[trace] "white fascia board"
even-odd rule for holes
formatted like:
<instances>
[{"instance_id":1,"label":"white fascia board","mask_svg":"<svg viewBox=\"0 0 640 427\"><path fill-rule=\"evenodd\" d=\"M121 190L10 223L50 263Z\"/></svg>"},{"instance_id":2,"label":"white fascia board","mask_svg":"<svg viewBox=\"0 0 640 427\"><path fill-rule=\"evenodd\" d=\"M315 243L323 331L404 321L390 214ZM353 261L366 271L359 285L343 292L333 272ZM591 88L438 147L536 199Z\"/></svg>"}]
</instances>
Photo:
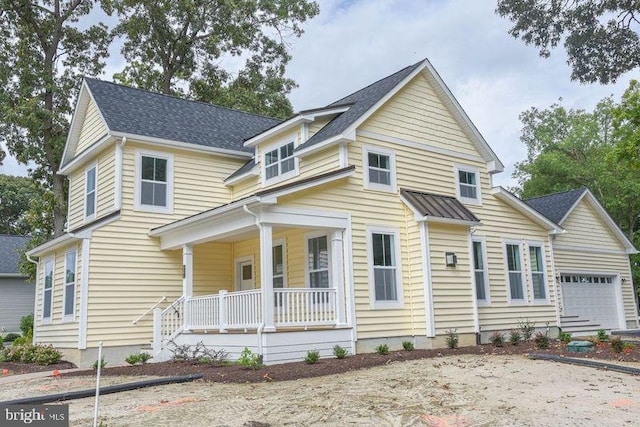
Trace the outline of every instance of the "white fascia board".
<instances>
[{"instance_id":1,"label":"white fascia board","mask_svg":"<svg viewBox=\"0 0 640 427\"><path fill-rule=\"evenodd\" d=\"M177 229L180 229L187 226L194 225L233 210L249 204L255 204L258 200L258 198L254 196L250 197L233 202L219 208L203 212L176 222L170 223L164 226L150 230L148 235L152 237L160 237Z\"/></svg>"},{"instance_id":2,"label":"white fascia board","mask_svg":"<svg viewBox=\"0 0 640 427\"><path fill-rule=\"evenodd\" d=\"M309 123L313 121L311 118L301 115L297 115L292 118L281 123L272 128L265 131L245 141L244 144L245 147L252 147L257 145L267 139L280 133L296 127L303 123Z\"/></svg>"},{"instance_id":3,"label":"white fascia board","mask_svg":"<svg viewBox=\"0 0 640 427\"><path fill-rule=\"evenodd\" d=\"M351 142L355 141L355 133L352 137L348 137L344 134L340 134L316 144L299 151L294 151L294 157L304 157L310 154L315 153L327 148L332 145L337 144L344 142Z\"/></svg>"},{"instance_id":4,"label":"white fascia board","mask_svg":"<svg viewBox=\"0 0 640 427\"><path fill-rule=\"evenodd\" d=\"M84 150L81 154L76 157L58 171L57 174L62 175L69 175L76 170L81 167L87 162L91 160L95 160L96 154L102 150L106 146L110 143L115 142L116 138L107 134L101 139L97 142L93 144L88 148Z\"/></svg>"},{"instance_id":5,"label":"white fascia board","mask_svg":"<svg viewBox=\"0 0 640 427\"><path fill-rule=\"evenodd\" d=\"M58 247L78 239L70 234L67 233L26 252L26 255L31 256L39 256L45 253Z\"/></svg>"},{"instance_id":6,"label":"white fascia board","mask_svg":"<svg viewBox=\"0 0 640 427\"><path fill-rule=\"evenodd\" d=\"M532 208L521 200L516 197L503 188L499 186L493 188L491 192L498 198L530 218L549 231L549 234L561 234L565 233L565 230L548 219Z\"/></svg>"},{"instance_id":7,"label":"white fascia board","mask_svg":"<svg viewBox=\"0 0 640 427\"><path fill-rule=\"evenodd\" d=\"M110 133L112 136L119 137L126 137L128 141L133 143L138 142L145 142L172 148L178 148L190 151L213 154L232 158L249 159L253 157L253 153L236 150L225 149L221 148L204 146L196 144L153 137L122 132L115 131Z\"/></svg>"},{"instance_id":8,"label":"white fascia board","mask_svg":"<svg viewBox=\"0 0 640 427\"><path fill-rule=\"evenodd\" d=\"M252 169L242 174L229 179L229 178L225 179L224 182L225 186L232 186L249 178L256 176L260 176L260 164L256 163Z\"/></svg>"}]
</instances>

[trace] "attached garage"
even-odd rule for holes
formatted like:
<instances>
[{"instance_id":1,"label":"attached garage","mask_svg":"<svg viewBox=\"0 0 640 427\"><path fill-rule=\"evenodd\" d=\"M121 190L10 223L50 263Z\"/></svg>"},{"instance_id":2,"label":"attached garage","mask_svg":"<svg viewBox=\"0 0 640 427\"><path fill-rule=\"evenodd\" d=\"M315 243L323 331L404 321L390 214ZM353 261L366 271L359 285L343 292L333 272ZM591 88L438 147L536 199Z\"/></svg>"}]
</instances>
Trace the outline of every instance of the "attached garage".
<instances>
[{"instance_id":1,"label":"attached garage","mask_svg":"<svg viewBox=\"0 0 640 427\"><path fill-rule=\"evenodd\" d=\"M617 275L590 274L560 274L561 289L565 316L578 316L583 319L599 325L603 329L616 329L626 327L620 321L623 317L622 305Z\"/></svg>"}]
</instances>

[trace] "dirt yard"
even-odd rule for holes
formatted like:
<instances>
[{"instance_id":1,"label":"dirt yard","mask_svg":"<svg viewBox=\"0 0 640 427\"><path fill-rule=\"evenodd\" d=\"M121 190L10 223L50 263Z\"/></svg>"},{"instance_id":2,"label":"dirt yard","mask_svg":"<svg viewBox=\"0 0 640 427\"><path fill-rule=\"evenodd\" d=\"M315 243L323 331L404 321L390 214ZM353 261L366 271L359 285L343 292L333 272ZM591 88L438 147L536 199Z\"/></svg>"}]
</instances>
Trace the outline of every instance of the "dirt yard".
<instances>
[{"instance_id":1,"label":"dirt yard","mask_svg":"<svg viewBox=\"0 0 640 427\"><path fill-rule=\"evenodd\" d=\"M481 426L635 425L640 417L640 377L551 362L529 360L522 356L462 355L402 362L337 375L290 381L251 384L189 383L157 387L103 396L100 413L105 426L208 426L213 425L236 426L322 425L329 426L356 425ZM70 377L13 384L0 391L0 401L26 395L30 396L89 387L93 378ZM90 426L93 409L93 399L69 401L72 426ZM110 384L142 379L138 377L110 377L105 381Z\"/></svg>"}]
</instances>

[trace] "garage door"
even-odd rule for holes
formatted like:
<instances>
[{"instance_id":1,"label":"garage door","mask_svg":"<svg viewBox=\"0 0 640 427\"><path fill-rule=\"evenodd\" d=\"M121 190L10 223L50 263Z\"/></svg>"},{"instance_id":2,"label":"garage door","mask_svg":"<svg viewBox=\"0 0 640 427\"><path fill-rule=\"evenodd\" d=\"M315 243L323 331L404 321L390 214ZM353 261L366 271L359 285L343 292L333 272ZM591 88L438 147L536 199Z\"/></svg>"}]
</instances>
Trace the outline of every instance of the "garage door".
<instances>
[{"instance_id":1,"label":"garage door","mask_svg":"<svg viewBox=\"0 0 640 427\"><path fill-rule=\"evenodd\" d=\"M615 276L568 274L561 274L561 281L564 311L564 315L569 316L579 316L583 318L599 324L604 329L618 329L620 326L618 316L618 303L616 295L615 280Z\"/></svg>"}]
</instances>

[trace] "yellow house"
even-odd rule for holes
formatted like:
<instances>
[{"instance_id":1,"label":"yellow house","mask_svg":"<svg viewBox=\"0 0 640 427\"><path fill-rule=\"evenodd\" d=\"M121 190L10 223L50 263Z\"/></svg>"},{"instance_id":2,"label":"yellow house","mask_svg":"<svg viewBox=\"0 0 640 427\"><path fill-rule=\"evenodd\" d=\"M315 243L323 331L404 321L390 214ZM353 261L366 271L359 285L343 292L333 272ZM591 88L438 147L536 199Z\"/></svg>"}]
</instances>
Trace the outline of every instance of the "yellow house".
<instances>
[{"instance_id":1,"label":"yellow house","mask_svg":"<svg viewBox=\"0 0 640 427\"><path fill-rule=\"evenodd\" d=\"M35 341L62 348L67 359L84 366L94 362L99 341L104 343L107 361L115 363L147 346L158 361L170 357L173 344L202 344L227 351L233 359L246 347L262 355L265 364L301 360L310 349L329 357L337 344L352 353L372 351L381 342L398 349L405 340L425 349L444 346L446 332L455 329L464 345L484 341L492 331L507 331L525 319L556 332L569 308L563 280L565 274L586 275L584 260L599 252L560 252L588 233L582 210L592 210L598 218L598 207L575 208L564 225L492 183L492 176L504 168L429 62L425 60L405 68L327 106L301 112L283 121L90 79L83 81L60 172L69 177L68 233L29 252L38 259ZM610 328L635 327L637 320L627 254L636 249L606 220L600 237L616 247L615 259L592 274L617 287L618 323Z\"/></svg>"}]
</instances>

